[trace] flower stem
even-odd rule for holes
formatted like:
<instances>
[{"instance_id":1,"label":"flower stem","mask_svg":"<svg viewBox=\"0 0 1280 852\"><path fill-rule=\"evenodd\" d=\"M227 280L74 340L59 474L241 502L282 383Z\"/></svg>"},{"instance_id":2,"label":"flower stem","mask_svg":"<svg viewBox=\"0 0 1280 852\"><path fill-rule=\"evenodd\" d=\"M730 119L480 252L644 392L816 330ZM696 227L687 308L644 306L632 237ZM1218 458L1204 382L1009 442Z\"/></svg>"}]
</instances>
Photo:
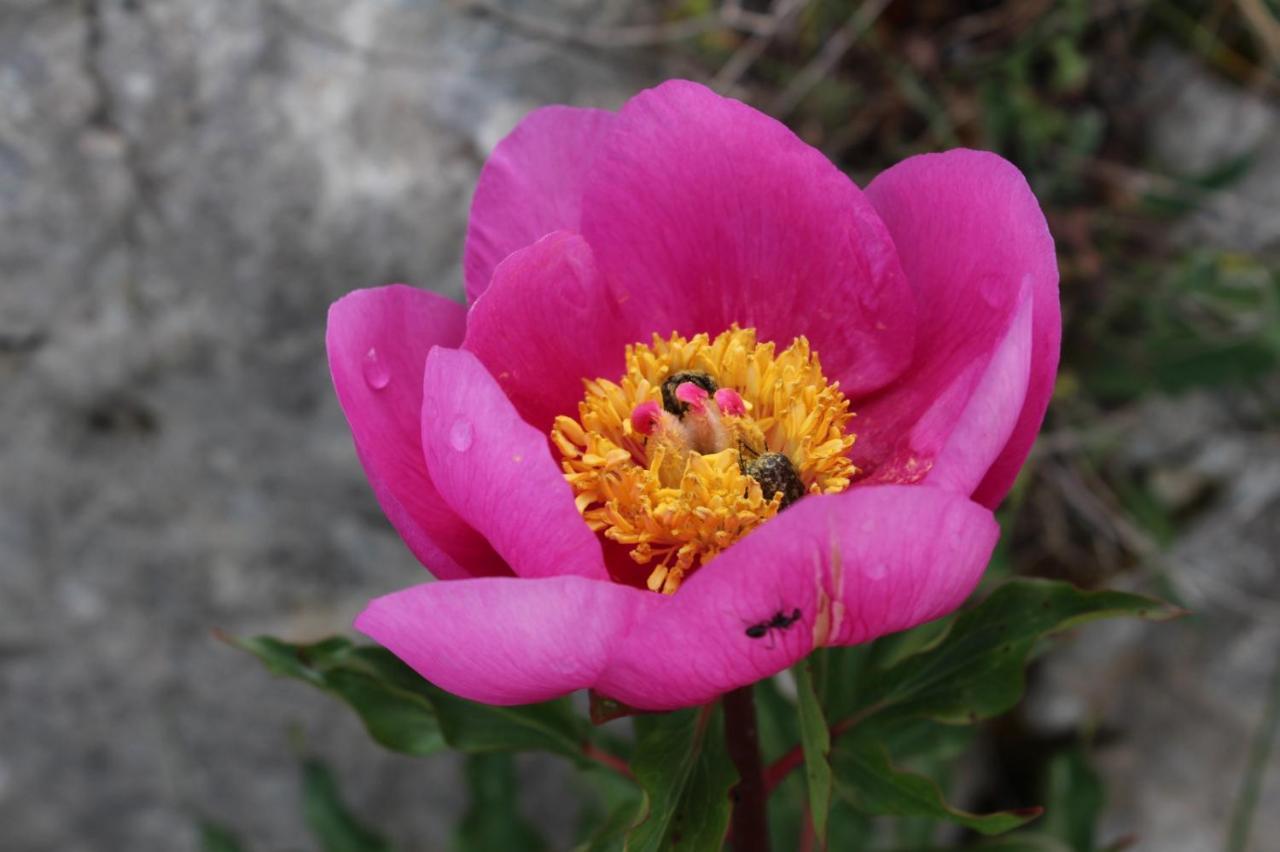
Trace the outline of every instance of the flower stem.
<instances>
[{"instance_id":1,"label":"flower stem","mask_svg":"<svg viewBox=\"0 0 1280 852\"><path fill-rule=\"evenodd\" d=\"M584 756L615 772L620 776L630 780L634 780L634 776L628 764L623 759L605 751L589 741L583 744L582 749Z\"/></svg>"},{"instance_id":2,"label":"flower stem","mask_svg":"<svg viewBox=\"0 0 1280 852\"><path fill-rule=\"evenodd\" d=\"M798 744L773 762L764 772L764 782L767 796L784 780L790 772L803 763L804 758L802 745ZM830 727L830 736L832 743L837 738L884 708L885 702L878 702L835 724Z\"/></svg>"},{"instance_id":3,"label":"flower stem","mask_svg":"<svg viewBox=\"0 0 1280 852\"><path fill-rule=\"evenodd\" d=\"M753 687L749 685L725 694L723 699L727 751L738 772L740 780L731 793L733 804L730 833L734 852L768 852L770 846L766 806L766 794L758 736Z\"/></svg>"}]
</instances>

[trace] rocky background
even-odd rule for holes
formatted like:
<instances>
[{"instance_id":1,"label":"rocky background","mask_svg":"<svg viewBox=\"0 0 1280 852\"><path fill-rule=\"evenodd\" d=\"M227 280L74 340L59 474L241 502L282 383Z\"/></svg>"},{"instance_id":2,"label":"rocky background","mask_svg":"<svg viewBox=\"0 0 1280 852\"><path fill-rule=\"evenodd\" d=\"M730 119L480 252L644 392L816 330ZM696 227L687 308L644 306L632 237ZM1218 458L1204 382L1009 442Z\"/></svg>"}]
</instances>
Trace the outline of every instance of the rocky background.
<instances>
[{"instance_id":1,"label":"rocky background","mask_svg":"<svg viewBox=\"0 0 1280 852\"><path fill-rule=\"evenodd\" d=\"M214 638L214 630L304 640L344 631L367 597L422 579L421 570L382 517L365 482L328 380L322 340L328 303L353 288L402 280L460 297L459 258L471 188L487 152L526 110L548 102L615 107L632 91L670 74L702 77L769 107L797 93L751 74L752 64L805 3L783 3L751 26L701 26L734 49L682 50L688 32L657 26L656 5L566 0L515 4L374 0L6 0L0 6L0 842L2 850L195 850L202 818L232 826L257 850L309 849L298 802L298 750L320 753L341 776L352 805L404 849L443 849L466 799L449 756L413 761L378 750L345 708L278 679ZM1042 664L1020 724L1040 738L1087 726L1105 731L1091 752L1112 793L1102 835L1162 852L1221 848L1236 803L1280 648L1280 461L1274 375L1262 384L1154 392L1109 409L1086 429L1053 419L1031 474L1048 503L1069 509L1068 539L1125 563L1116 583L1162 591L1196 610L1197 618L1170 626L1120 624L1087 629ZM1152 174L1193 174L1247 152L1248 175L1226 188L1206 185L1171 232L1180 243L1245 253L1266 271L1280 245L1280 117L1272 90L1230 82L1188 51L1155 39L1119 95L1140 129ZM1137 470L1178 522L1166 537L1137 522L1070 462L1101 441L1113 463ZM568 840L570 781L555 765L528 762L527 812L562 847ZM1280 833L1280 775L1273 756L1254 825L1256 851Z\"/></svg>"}]
</instances>

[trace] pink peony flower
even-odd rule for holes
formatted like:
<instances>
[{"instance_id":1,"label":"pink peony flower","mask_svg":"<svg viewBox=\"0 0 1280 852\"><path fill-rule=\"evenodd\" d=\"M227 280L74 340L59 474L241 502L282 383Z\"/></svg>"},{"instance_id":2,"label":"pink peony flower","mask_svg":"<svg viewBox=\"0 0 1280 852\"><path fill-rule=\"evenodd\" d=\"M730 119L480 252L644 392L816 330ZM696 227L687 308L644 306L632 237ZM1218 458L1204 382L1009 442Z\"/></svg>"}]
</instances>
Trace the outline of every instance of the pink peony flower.
<instances>
[{"instance_id":1,"label":"pink peony flower","mask_svg":"<svg viewBox=\"0 0 1280 852\"><path fill-rule=\"evenodd\" d=\"M440 579L371 601L355 625L439 686L473 700L498 704L535 702L587 687L639 709L691 706L784 669L817 647L856 644L939 617L960 605L977 583L999 534L991 510L1006 496L1041 424L1055 376L1061 332L1054 247L1040 208L1019 171L997 155L965 149L911 158L878 176L864 191L777 121L691 82L672 81L634 97L617 113L550 106L530 114L498 147L483 170L474 198L464 258L469 309L404 285L356 291L332 306L326 338L333 379L359 455L385 512L414 553Z\"/></svg>"}]
</instances>

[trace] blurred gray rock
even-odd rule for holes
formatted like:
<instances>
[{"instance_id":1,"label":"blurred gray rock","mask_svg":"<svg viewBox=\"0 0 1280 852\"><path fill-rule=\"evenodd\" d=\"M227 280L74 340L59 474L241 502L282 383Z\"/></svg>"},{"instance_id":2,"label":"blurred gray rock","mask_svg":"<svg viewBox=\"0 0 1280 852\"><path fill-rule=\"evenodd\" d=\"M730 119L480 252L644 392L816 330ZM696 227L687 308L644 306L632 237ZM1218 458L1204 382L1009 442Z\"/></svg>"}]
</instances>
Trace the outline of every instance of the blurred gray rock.
<instances>
[{"instance_id":1,"label":"blurred gray rock","mask_svg":"<svg viewBox=\"0 0 1280 852\"><path fill-rule=\"evenodd\" d=\"M1108 810L1101 829L1104 841L1132 835L1137 849L1158 852L1199 852L1223 846L1280 653L1280 468L1280 441L1274 432L1256 431L1233 419L1222 395L1200 392L1178 399L1156 398L1144 402L1122 458L1173 471L1209 484L1213 500L1166 550L1153 549L1131 582L1184 605L1193 615L1177 622L1155 624L1126 620L1089 624L1045 659L1027 708L1030 719L1046 733L1098 727L1107 733L1095 755L1109 790ZM1272 753L1261 805L1254 818L1252 850L1264 851L1280 831L1280 753Z\"/></svg>"},{"instance_id":2,"label":"blurred gray rock","mask_svg":"<svg viewBox=\"0 0 1280 852\"><path fill-rule=\"evenodd\" d=\"M205 816L238 829L256 850L306 846L288 732L292 725L343 774L356 811L381 820L403 849L442 848L463 800L451 758L411 761L378 751L344 708L298 685L272 679L251 660L213 640L211 631L270 632L301 641L345 629L366 599L425 577L380 514L359 468L329 382L322 343L327 305L349 289L401 280L460 295L458 264L470 191L487 150L528 108L554 101L613 107L646 81L635 64L522 37L442 3L315 0L67 0L6 2L0 8L0 585L0 848L7 850L183 850L195 848L195 820ZM535 785L529 811L554 829L566 821L553 785ZM545 4L547 14L577 13L578 4Z\"/></svg>"},{"instance_id":3,"label":"blurred gray rock","mask_svg":"<svg viewBox=\"0 0 1280 852\"><path fill-rule=\"evenodd\" d=\"M1108 734L1096 754L1110 797L1102 828L1103 842L1129 836L1140 851L1191 852L1223 848L1280 654L1280 441L1275 428L1275 405L1280 389L1274 378L1253 394L1227 388L1143 400L1127 422L1134 424L1121 438L1118 462L1153 471L1151 489L1171 507L1207 497L1207 504L1166 548L1146 541L1138 571L1128 582L1188 607L1193 616L1167 625L1125 621L1091 624L1045 660L1027 708L1030 720L1047 732L1099 727ZM1240 180L1201 197L1197 209L1178 225L1174 240L1185 245L1256 253L1266 263L1280 258L1280 102L1221 80L1185 52L1158 45L1146 59L1137 104L1150 119L1148 141L1160 170L1182 178L1202 176L1239 157L1250 165ZM1253 824L1251 850L1271 850L1280 834L1280 751L1273 751Z\"/></svg>"},{"instance_id":4,"label":"blurred gray rock","mask_svg":"<svg viewBox=\"0 0 1280 852\"><path fill-rule=\"evenodd\" d=\"M1197 208L1180 229L1180 240L1206 242L1224 249L1254 252L1280 249L1280 103L1276 98L1273 77L1270 90L1257 86L1249 88L1216 76L1187 51L1163 44L1152 51L1144 64L1137 106L1150 121L1149 138L1156 163L1163 173L1187 180L1200 180L1239 161L1246 166L1237 180L1197 198ZM1150 189L1169 196L1169 187L1157 184Z\"/></svg>"}]
</instances>

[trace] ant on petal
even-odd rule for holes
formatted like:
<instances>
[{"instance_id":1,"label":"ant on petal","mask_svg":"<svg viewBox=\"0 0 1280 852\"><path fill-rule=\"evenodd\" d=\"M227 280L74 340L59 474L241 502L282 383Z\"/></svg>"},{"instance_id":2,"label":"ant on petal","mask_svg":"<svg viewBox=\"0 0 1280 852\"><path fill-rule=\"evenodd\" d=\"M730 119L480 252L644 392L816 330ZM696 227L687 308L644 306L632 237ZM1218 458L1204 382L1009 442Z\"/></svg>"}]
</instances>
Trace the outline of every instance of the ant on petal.
<instances>
[{"instance_id":1,"label":"ant on petal","mask_svg":"<svg viewBox=\"0 0 1280 852\"><path fill-rule=\"evenodd\" d=\"M746 636L752 639L759 639L771 634L775 629L785 631L802 618L802 612L800 608L795 608L789 614L781 610L774 614L770 619L748 626L744 632ZM770 650L773 647L771 635Z\"/></svg>"}]
</instances>

